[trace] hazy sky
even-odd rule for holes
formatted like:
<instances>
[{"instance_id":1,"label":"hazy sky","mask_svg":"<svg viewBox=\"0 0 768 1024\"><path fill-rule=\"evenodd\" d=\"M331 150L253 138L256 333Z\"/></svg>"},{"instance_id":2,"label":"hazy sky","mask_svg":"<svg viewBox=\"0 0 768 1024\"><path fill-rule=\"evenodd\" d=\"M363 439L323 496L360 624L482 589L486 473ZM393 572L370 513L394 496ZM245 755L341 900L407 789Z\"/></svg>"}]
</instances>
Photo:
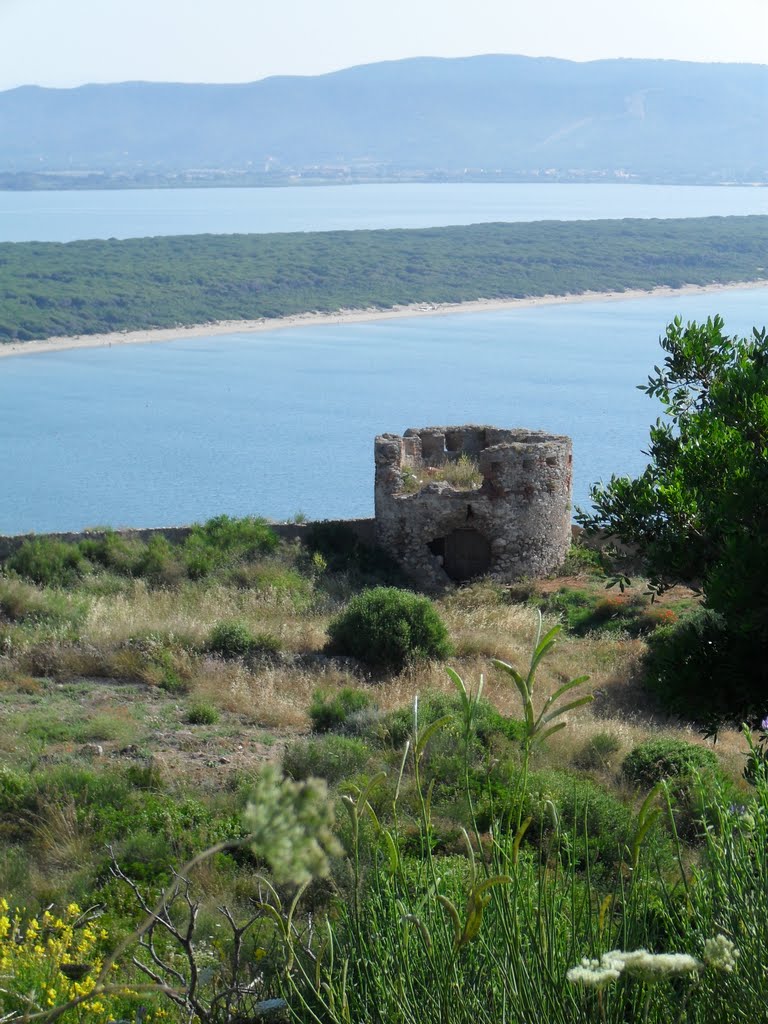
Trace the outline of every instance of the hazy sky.
<instances>
[{"instance_id":1,"label":"hazy sky","mask_svg":"<svg viewBox=\"0 0 768 1024\"><path fill-rule=\"evenodd\" d=\"M315 74L362 63L420 55L454 56L494 52L586 60L611 57L648 57L690 60L768 63L768 0L416 0L0 0L0 90L23 84L66 86L98 81L151 80L217 82L251 81L275 74Z\"/></svg>"}]
</instances>

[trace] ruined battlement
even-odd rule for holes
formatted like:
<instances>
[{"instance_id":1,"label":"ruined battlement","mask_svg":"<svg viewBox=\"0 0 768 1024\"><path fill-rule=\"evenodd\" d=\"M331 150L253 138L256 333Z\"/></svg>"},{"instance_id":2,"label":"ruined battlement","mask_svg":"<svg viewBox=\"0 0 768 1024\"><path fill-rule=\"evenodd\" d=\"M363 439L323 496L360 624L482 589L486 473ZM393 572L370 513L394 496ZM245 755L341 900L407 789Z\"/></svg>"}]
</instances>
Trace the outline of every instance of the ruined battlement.
<instances>
[{"instance_id":1,"label":"ruined battlement","mask_svg":"<svg viewBox=\"0 0 768 1024\"><path fill-rule=\"evenodd\" d=\"M403 435L383 434L375 440L375 516L377 540L419 585L435 590L485 574L507 581L549 573L564 561L571 539L570 514L572 466L571 438L544 432L473 425L408 429ZM440 479L446 466L464 456L477 464L476 482L465 487Z\"/></svg>"}]
</instances>

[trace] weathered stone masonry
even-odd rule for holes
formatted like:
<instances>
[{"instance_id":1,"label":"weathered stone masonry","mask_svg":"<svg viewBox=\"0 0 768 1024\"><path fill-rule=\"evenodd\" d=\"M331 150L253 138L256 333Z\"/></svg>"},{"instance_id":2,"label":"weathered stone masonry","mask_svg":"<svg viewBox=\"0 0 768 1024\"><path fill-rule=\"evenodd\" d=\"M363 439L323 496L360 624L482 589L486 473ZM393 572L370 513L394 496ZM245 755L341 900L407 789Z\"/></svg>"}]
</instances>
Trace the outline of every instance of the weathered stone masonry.
<instances>
[{"instance_id":1,"label":"weathered stone masonry","mask_svg":"<svg viewBox=\"0 0 768 1024\"><path fill-rule=\"evenodd\" d=\"M416 583L428 589L441 590L452 583L487 574L504 581L546 574L563 562L571 540L570 513L573 445L568 437L521 429L500 429L489 426L467 425L406 430L405 435L383 434L375 440L375 517L377 542L397 560ZM459 458L463 452L478 461L483 480L479 488L462 491L443 481L429 481L429 470ZM422 487L414 493L407 493L403 475L425 479Z\"/></svg>"}]
</instances>

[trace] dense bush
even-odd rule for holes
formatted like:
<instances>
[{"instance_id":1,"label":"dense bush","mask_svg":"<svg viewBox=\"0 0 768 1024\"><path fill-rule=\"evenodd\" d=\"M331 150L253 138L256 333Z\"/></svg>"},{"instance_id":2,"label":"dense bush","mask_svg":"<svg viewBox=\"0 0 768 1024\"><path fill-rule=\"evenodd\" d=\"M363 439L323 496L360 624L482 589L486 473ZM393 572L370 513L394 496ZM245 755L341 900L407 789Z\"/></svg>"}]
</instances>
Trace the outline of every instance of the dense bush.
<instances>
[{"instance_id":1,"label":"dense bush","mask_svg":"<svg viewBox=\"0 0 768 1024\"><path fill-rule=\"evenodd\" d=\"M693 650L695 626L657 639L656 651L665 659L673 685L678 670L689 679L694 661L700 674L701 689L697 696L698 715L709 719L713 732L721 722L760 721L768 708L768 668L764 654L768 639L768 520L764 512L768 475L768 333L755 327L750 338L725 335L723 318L715 316L700 324L675 317L660 342L666 357L640 389L661 402L663 416L651 427L647 467L638 478L615 477L606 485L594 485L591 494L594 511L577 516L590 531L603 530L638 549L653 587L661 592L677 582L699 582L708 607L722 618L706 622L707 657Z\"/></svg>"},{"instance_id":2,"label":"dense bush","mask_svg":"<svg viewBox=\"0 0 768 1024\"><path fill-rule=\"evenodd\" d=\"M183 553L188 573L194 579L204 578L214 571L239 561L246 561L256 556L275 552L280 540L264 519L253 517L235 519L223 514L202 524L194 526L184 545Z\"/></svg>"},{"instance_id":3,"label":"dense bush","mask_svg":"<svg viewBox=\"0 0 768 1024\"><path fill-rule=\"evenodd\" d=\"M332 650L337 653L350 655L375 666L399 669L412 661L431 658L442 659L448 656L452 650L446 627L431 602L426 598L395 588L378 587L354 597L345 610L330 623L328 631Z\"/></svg>"},{"instance_id":4,"label":"dense bush","mask_svg":"<svg viewBox=\"0 0 768 1024\"><path fill-rule=\"evenodd\" d=\"M680 740L668 739L648 740L635 747L623 761L621 769L623 776L630 782L636 785L650 788L662 779L673 779L688 778L695 774L711 776L719 770L718 760L713 752L703 747Z\"/></svg>"},{"instance_id":5,"label":"dense bush","mask_svg":"<svg viewBox=\"0 0 768 1024\"><path fill-rule=\"evenodd\" d=\"M77 546L48 537L41 537L25 541L22 545L5 563L6 568L31 581L46 586L67 586L86 573L89 565Z\"/></svg>"},{"instance_id":6,"label":"dense bush","mask_svg":"<svg viewBox=\"0 0 768 1024\"><path fill-rule=\"evenodd\" d=\"M725 721L760 720L768 707L768 662L757 662L751 648L745 646L720 615L709 609L700 609L676 623L659 629L649 637L644 666L646 685L667 712L704 723L714 734L719 723Z\"/></svg>"},{"instance_id":7,"label":"dense bush","mask_svg":"<svg viewBox=\"0 0 768 1024\"><path fill-rule=\"evenodd\" d=\"M245 622L238 620L231 620L218 623L211 631L206 644L206 649L209 653L216 654L225 659L229 659L248 656L261 653L272 654L278 653L280 648L279 641L270 634L254 634Z\"/></svg>"},{"instance_id":8,"label":"dense bush","mask_svg":"<svg viewBox=\"0 0 768 1024\"><path fill-rule=\"evenodd\" d=\"M700 843L706 828L712 826L717 818L716 801L727 799L735 806L741 802L741 796L733 782L726 776L713 752L700 746L674 739L660 739L645 742L631 751L622 764L622 776L634 784L648 789L661 780L666 781L676 833L683 841L690 844Z\"/></svg>"}]
</instances>

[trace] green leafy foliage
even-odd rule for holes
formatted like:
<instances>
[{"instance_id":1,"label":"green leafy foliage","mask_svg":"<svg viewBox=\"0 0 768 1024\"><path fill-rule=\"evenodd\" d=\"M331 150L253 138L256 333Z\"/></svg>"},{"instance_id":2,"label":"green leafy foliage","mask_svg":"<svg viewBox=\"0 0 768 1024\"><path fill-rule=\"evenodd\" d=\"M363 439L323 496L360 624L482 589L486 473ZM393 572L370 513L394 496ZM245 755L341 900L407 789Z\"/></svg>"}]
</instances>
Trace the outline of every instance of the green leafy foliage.
<instances>
[{"instance_id":1,"label":"green leafy foliage","mask_svg":"<svg viewBox=\"0 0 768 1024\"><path fill-rule=\"evenodd\" d=\"M483 748L488 749L493 738L501 736L514 742L522 741L526 725L518 719L508 718L500 713L487 699L480 697L473 710L472 729ZM440 691L428 691L419 699L419 719L423 729L448 715L457 724L447 730L453 737L448 744L455 748L455 737L462 708L461 697L457 694L447 694ZM409 707L403 707L385 714L376 725L377 731L383 742L396 748L402 748L413 731L413 710Z\"/></svg>"},{"instance_id":2,"label":"green leafy foliage","mask_svg":"<svg viewBox=\"0 0 768 1024\"><path fill-rule=\"evenodd\" d=\"M431 601L410 592L390 587L378 587L354 597L344 611L331 622L328 628L331 648L335 652L356 657L371 665L398 669L404 667L408 662L423 659L444 659L452 652L446 627Z\"/></svg>"},{"instance_id":3,"label":"green leafy foliage","mask_svg":"<svg viewBox=\"0 0 768 1024\"><path fill-rule=\"evenodd\" d=\"M646 741L633 749L624 760L621 767L622 776L635 785L648 789L660 783L666 786L670 802L670 807L678 836L687 843L700 842L704 828L713 823L714 817L713 805L715 788L719 791L721 798L729 797L735 803L739 802L739 796L733 783L725 776L714 753L706 748L680 740L659 739Z\"/></svg>"},{"instance_id":4,"label":"green leafy foliage","mask_svg":"<svg viewBox=\"0 0 768 1024\"><path fill-rule=\"evenodd\" d=\"M660 592L677 581L700 582L707 607L720 616L720 621L710 620L706 628L719 630L719 654L712 659L697 659L703 672L697 714L716 728L721 721L759 720L768 708L768 664L762 654L768 642L768 520L765 513L768 482L768 341L765 330L754 329L751 339L725 335L723 319L715 315L704 324L683 324L679 317L669 324L661 343L666 358L640 390L661 401L664 417L651 429L648 468L636 479L614 477L608 484L592 487L593 513L579 513L580 521L590 530L601 529L640 549L653 585ZM665 658L657 658L658 689L668 695L670 705L679 704L691 681L688 666L674 658L690 643L693 628L683 627L679 633L664 634L656 644L657 653L668 635L671 643ZM738 692L731 690L730 679L739 679ZM728 677L728 697L720 693Z\"/></svg>"}]
</instances>

